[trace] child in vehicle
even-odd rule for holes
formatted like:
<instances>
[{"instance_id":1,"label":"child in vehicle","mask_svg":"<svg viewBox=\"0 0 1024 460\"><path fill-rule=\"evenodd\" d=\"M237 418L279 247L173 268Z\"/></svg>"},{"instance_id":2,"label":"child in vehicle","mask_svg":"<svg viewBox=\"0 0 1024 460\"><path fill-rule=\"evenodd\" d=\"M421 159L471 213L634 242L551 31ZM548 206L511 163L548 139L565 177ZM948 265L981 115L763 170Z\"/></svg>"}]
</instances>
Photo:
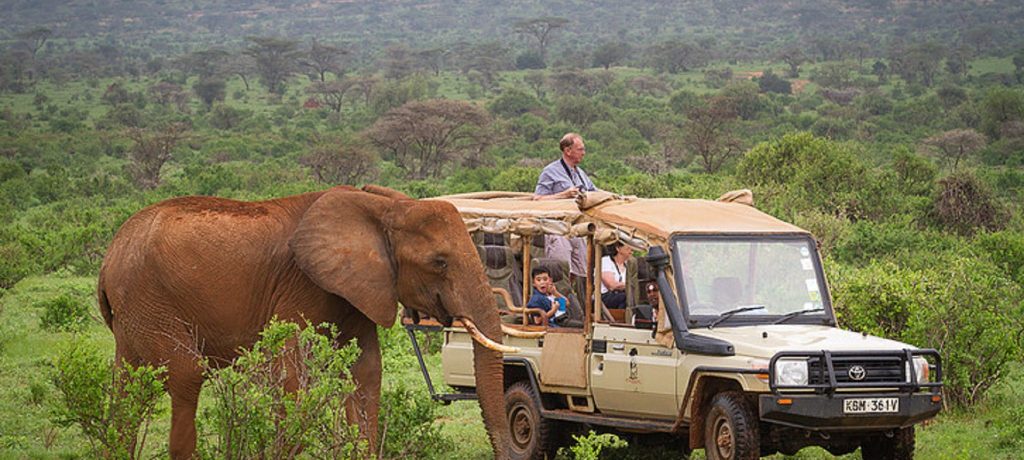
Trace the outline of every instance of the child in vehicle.
<instances>
[{"instance_id":1,"label":"child in vehicle","mask_svg":"<svg viewBox=\"0 0 1024 460\"><path fill-rule=\"evenodd\" d=\"M532 318L534 323L539 325L547 322L549 326L557 326L558 319L565 315L567 302L566 298L560 293L551 279L550 274L546 268L538 267L531 270L531 276L533 284L533 293L526 307L539 309L545 311L542 319L536 315Z\"/></svg>"}]
</instances>

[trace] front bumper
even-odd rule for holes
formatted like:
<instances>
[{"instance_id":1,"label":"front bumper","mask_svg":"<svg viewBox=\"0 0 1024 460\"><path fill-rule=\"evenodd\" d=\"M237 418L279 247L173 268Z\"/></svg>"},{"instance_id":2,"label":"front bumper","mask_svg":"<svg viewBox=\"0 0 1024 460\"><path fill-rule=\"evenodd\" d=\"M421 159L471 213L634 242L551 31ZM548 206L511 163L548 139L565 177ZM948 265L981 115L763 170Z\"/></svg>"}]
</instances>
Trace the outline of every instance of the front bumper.
<instances>
[{"instance_id":1,"label":"front bumper","mask_svg":"<svg viewBox=\"0 0 1024 460\"><path fill-rule=\"evenodd\" d=\"M763 394L759 396L759 411L761 420L793 427L816 431L851 431L880 430L906 427L933 417L939 412L942 406L941 398L932 393L835 393L831 394L784 394ZM871 398L869 397L899 398L899 412L883 414L844 414L843 407L844 400L850 398ZM779 400L790 400L791 404L780 404Z\"/></svg>"}]
</instances>

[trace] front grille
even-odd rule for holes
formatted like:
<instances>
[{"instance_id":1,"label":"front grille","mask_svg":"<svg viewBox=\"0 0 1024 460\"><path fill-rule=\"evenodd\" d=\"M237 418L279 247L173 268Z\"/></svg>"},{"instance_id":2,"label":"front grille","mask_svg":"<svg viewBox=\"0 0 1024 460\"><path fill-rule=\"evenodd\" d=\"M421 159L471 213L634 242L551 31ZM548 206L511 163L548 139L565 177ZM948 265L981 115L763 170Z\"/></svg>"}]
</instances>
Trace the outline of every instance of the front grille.
<instances>
[{"instance_id":1,"label":"front grille","mask_svg":"<svg viewBox=\"0 0 1024 460\"><path fill-rule=\"evenodd\" d=\"M836 383L903 383L907 381L904 360L899 357L839 357L833 356L832 360ZM808 360L809 384L828 384L829 382L824 362L821 358L813 357ZM864 378L860 380L851 379L850 370L855 366L861 366L864 371Z\"/></svg>"}]
</instances>

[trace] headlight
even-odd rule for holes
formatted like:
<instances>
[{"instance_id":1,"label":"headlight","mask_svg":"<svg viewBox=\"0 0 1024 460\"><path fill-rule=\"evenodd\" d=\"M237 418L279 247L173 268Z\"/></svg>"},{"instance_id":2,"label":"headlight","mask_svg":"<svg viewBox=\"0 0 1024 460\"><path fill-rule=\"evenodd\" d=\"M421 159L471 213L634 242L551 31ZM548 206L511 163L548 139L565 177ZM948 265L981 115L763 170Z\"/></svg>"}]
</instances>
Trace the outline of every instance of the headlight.
<instances>
[{"instance_id":1,"label":"headlight","mask_svg":"<svg viewBox=\"0 0 1024 460\"><path fill-rule=\"evenodd\" d=\"M792 359L781 359L776 361L775 370L775 380L777 385L806 385L808 382L808 370L807 361L803 359L796 360Z\"/></svg>"},{"instance_id":2,"label":"headlight","mask_svg":"<svg viewBox=\"0 0 1024 460\"><path fill-rule=\"evenodd\" d=\"M928 361L924 358L919 356L914 356L912 361L916 378L916 383L928 383L930 380L930 370ZM910 363L905 364L905 373L907 381L910 382Z\"/></svg>"}]
</instances>

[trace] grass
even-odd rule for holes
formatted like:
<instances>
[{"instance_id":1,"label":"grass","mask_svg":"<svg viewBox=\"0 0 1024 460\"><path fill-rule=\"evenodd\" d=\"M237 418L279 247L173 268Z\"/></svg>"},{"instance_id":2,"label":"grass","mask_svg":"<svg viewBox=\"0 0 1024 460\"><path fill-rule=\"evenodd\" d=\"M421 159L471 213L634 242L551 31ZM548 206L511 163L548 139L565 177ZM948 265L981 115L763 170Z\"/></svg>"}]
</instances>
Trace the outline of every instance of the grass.
<instances>
[{"instance_id":1,"label":"grass","mask_svg":"<svg viewBox=\"0 0 1024 460\"><path fill-rule=\"evenodd\" d=\"M88 443L75 428L61 429L50 420L50 410L58 395L50 382L51 362L60 343L72 337L72 332L49 333L39 329L40 303L65 293L88 302L95 312L94 278L52 275L24 279L0 298L0 337L7 337L7 341L0 341L0 458L75 458L87 455ZM939 459L971 459L984 452L986 458L999 459L1019 458L1019 449L1024 448L1024 430L1017 428L1019 414L1024 413L1024 372L1016 371L992 390L987 401L970 411L948 411L926 426L918 428L918 458ZM483 459L491 457L490 446L480 418L479 406L471 402L457 402L440 409L438 421L445 435L457 441L450 458ZM385 385L400 381L417 386L422 385L422 377L413 357L408 354L392 360L384 376ZM77 334L113 353L113 338L98 316L94 314L85 329ZM169 428L169 415L154 420L148 443L150 454L157 456L166 456L166 441ZM806 449L791 457L776 455L771 459L826 459L834 457L820 449ZM442 382L439 353L426 357L435 386ZM703 459L703 452L697 451L690 458ZM859 452L841 458L860 459ZM169 402L166 396L161 403L166 412Z\"/></svg>"}]
</instances>

